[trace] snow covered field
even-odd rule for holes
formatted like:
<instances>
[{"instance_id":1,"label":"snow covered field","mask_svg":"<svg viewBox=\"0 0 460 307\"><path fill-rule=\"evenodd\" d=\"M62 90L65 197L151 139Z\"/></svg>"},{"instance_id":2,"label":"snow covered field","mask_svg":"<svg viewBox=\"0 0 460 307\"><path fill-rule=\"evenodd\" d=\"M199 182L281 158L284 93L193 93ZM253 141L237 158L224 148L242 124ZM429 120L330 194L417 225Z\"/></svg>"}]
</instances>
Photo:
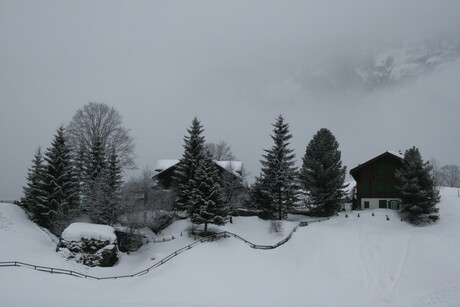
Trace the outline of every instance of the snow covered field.
<instances>
[{"instance_id":1,"label":"snow covered field","mask_svg":"<svg viewBox=\"0 0 460 307\"><path fill-rule=\"evenodd\" d=\"M254 250L241 241L231 238L196 245L148 274L133 278L100 281L46 273L15 267L0 268L0 306L7 306L460 306L460 200L457 189L444 188L441 192L442 200L439 205L441 218L438 223L424 227L415 227L401 221L395 212L382 209L367 211L349 213L349 219L342 214L327 221L299 228L290 241L275 250ZM176 239L163 243L150 243L131 255L121 254L119 263L114 268L89 268L67 260L59 253L55 253L55 244L47 234L30 222L20 208L7 204L0 204L0 261L18 261L73 270L100 277L138 272L150 266L173 251L193 242L193 238L179 235L190 226L186 221L176 222L158 237L174 235ZM284 238L297 223L298 216L283 223L284 234L270 232L270 223L253 217L234 218L234 223L214 229L229 230L257 244L274 244Z\"/></svg>"}]
</instances>

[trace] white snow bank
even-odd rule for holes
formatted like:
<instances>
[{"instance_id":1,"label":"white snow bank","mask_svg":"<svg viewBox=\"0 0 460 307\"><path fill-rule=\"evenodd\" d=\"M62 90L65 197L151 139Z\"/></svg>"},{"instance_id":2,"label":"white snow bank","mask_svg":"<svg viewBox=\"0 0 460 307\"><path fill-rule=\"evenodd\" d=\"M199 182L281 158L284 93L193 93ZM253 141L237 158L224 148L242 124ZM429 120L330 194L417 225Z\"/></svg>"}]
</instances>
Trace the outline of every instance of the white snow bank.
<instances>
[{"instance_id":1,"label":"white snow bank","mask_svg":"<svg viewBox=\"0 0 460 307\"><path fill-rule=\"evenodd\" d=\"M112 242L116 241L116 237L114 228L106 225L93 224L85 223L73 223L66 228L61 235L64 240L69 241L78 241L82 238L90 239L92 238L103 241L108 240Z\"/></svg>"},{"instance_id":2,"label":"white snow bank","mask_svg":"<svg viewBox=\"0 0 460 307\"><path fill-rule=\"evenodd\" d=\"M355 306L363 307L372 306L388 307L393 306L458 306L460 299L460 204L459 189L441 188L440 221L424 226L414 226L402 221L396 211L383 209L348 212L326 221L298 228L289 242L274 250L255 250L237 239L229 238L196 245L148 274L139 277L106 281L96 281L57 274L48 274L23 268L0 268L1 306L124 306L128 305L147 306ZM55 247L44 232L30 222L20 208L12 206L0 206L0 242L8 248L0 248L0 261L18 260L30 263L75 270L97 276L125 275L141 271L195 240L186 234L180 235L189 225L187 220L177 221L162 232L162 236L174 234L176 239L162 243L150 243L129 255L121 253L119 264L110 268L87 268L67 260L54 251ZM212 227L216 230L230 230L258 244L272 244L284 238L295 224L295 220L283 221L284 234L269 233L270 222L253 217L233 217L233 224ZM204 286L195 279L212 281Z\"/></svg>"}]
</instances>

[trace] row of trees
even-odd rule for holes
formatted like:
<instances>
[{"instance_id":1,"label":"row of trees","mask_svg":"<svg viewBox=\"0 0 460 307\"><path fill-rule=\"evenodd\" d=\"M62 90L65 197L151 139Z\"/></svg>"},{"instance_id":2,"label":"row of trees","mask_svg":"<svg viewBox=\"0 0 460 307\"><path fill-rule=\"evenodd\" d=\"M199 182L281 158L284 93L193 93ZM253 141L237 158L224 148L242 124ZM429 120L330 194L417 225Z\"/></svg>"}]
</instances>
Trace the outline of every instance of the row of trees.
<instances>
[{"instance_id":1,"label":"row of trees","mask_svg":"<svg viewBox=\"0 0 460 307\"><path fill-rule=\"evenodd\" d=\"M346 168L342 165L339 145L332 133L327 129L320 129L308 145L303 161L302 169L298 170L295 166L295 155L289 147L289 141L292 137L289 131L289 126L280 114L273 126L274 128L271 137L274 143L272 148L266 150L261 161L262 167L261 174L256 179L250 190L247 206L261 210L266 217L280 220L285 218L290 207L295 206L299 201L301 189L308 200L315 215L332 215L340 209L345 197L344 184ZM184 139L184 153L178 165L175 176L177 186L175 204L175 209L188 212L192 222L196 224L203 224L206 232L208 224L214 224L221 225L225 223L229 210L229 202L224 192L226 181L219 177L209 146L205 146L205 139L202 135L203 129L199 120L195 118Z\"/></svg>"},{"instance_id":2,"label":"row of trees","mask_svg":"<svg viewBox=\"0 0 460 307\"><path fill-rule=\"evenodd\" d=\"M250 201L255 207L264 211L267 217L281 219L286 217L289 207L295 206L301 195L306 199L313 214L328 216L338 211L345 200L344 184L346 167L342 166L341 153L338 149L339 144L332 133L326 128L319 129L307 146L300 171L295 166L295 155L289 147L289 141L292 137L289 131L289 127L280 114L274 125L272 139L274 143L271 149L266 150L261 161L262 169L252 188Z\"/></svg>"},{"instance_id":3,"label":"row of trees","mask_svg":"<svg viewBox=\"0 0 460 307\"><path fill-rule=\"evenodd\" d=\"M331 215L339 210L344 200L344 182L346 168L342 165L339 145L332 133L327 129L320 129L308 145L303 161L302 169L298 170L295 166L295 155L289 147L289 141L292 137L289 131L289 126L280 114L273 126L274 128L271 137L274 143L272 148L266 150L261 161L262 167L261 174L256 179L250 191L246 206L261 210L266 217L280 220L285 218L289 209L298 203L301 189L309 200L315 214L320 215ZM184 153L178 165L175 176L177 186L175 204L175 209L188 212L192 222L196 224L204 224L205 233L209 224L221 225L225 223L229 210L229 199L224 196L225 180L220 179L211 152L213 147L206 146L201 123L195 118L184 139Z\"/></svg>"},{"instance_id":4,"label":"row of trees","mask_svg":"<svg viewBox=\"0 0 460 307\"><path fill-rule=\"evenodd\" d=\"M97 223L111 224L115 222L120 211L120 189L122 184L121 175L123 169L133 167L134 149L133 138L129 136L129 131L122 127L121 117L115 109L104 104L91 102L77 111L72 120L66 128L62 126L58 128L52 143L43 156L40 147L36 152L27 176L27 184L24 188L24 196L21 202L32 212L34 220L41 225L48 228L58 236L62 231L78 214L84 213Z\"/></svg>"},{"instance_id":5,"label":"row of trees","mask_svg":"<svg viewBox=\"0 0 460 307\"><path fill-rule=\"evenodd\" d=\"M134 142L127 129L122 127L121 115L113 108L101 103L90 103L77 111L67 127L59 127L52 143L43 156L40 147L36 152L27 176L27 185L24 189L23 202L32 213L38 223L58 234L72 221L77 214L84 213L97 223L112 224L116 221L124 206L132 204L121 197L122 170L134 167ZM344 184L346 169L342 164L339 143L328 129L320 129L308 143L301 168L295 167L295 155L289 147L292 136L289 131L289 126L280 114L273 126L273 147L264 150L261 172L250 189L245 205L262 210L266 217L280 220L285 218L290 207L295 206L303 198L314 215L329 216L340 210L345 198ZM219 171L213 160L233 160L234 156L226 142L206 144L201 123L195 118L184 139L184 151L175 175L177 184L175 198L167 200L175 205L173 209L187 211L194 224L204 224L205 232L209 223L223 225L227 218L230 204L235 201L235 193L241 186L241 182L237 183L234 177L226 178ZM417 158L421 155L410 151L405 166L407 173L398 173L401 183L400 189L406 197L407 202L414 203L414 193L421 193L414 186L414 180L428 184L430 177L426 173L430 167ZM123 187L127 194L142 193L145 206L151 193L151 172L145 171L143 180L129 182ZM426 212L425 205L417 199L417 206L412 206L410 212ZM156 198L164 205L167 194L153 193ZM418 170L408 170L418 164ZM431 194L434 201L437 195Z\"/></svg>"}]
</instances>

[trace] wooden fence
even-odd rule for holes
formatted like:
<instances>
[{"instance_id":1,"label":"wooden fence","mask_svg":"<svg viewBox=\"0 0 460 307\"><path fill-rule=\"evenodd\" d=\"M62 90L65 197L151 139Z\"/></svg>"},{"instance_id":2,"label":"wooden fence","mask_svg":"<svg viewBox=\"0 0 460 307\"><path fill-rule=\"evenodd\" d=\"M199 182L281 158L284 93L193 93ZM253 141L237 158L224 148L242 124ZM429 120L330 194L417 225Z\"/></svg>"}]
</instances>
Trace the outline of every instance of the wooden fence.
<instances>
[{"instance_id":1,"label":"wooden fence","mask_svg":"<svg viewBox=\"0 0 460 307\"><path fill-rule=\"evenodd\" d=\"M0 262L0 267L23 267L53 274L62 274L76 277L100 280L120 279L125 278L130 278L144 275L156 268L164 264L173 258L190 249L197 244L215 240L215 239L232 237L240 240L247 244L252 248L265 250L274 249L284 244L290 240L294 232L296 232L298 228L306 226L310 223L323 221L330 218L321 219L301 222L290 232L290 233L287 237L274 245L261 245L255 244L234 233L226 231L214 234L214 235L199 239L184 247L175 251L151 266L139 272L132 274L113 276L99 277L85 274L70 270L35 265L17 261L12 261Z\"/></svg>"}]
</instances>

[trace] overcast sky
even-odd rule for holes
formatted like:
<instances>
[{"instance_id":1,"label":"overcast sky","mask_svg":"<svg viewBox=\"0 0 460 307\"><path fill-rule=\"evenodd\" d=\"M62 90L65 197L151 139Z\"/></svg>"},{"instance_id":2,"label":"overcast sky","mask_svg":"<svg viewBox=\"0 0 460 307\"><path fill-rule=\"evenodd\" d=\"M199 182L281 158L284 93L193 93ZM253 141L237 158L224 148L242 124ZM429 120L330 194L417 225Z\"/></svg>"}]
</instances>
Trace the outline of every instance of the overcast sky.
<instances>
[{"instance_id":1,"label":"overcast sky","mask_svg":"<svg viewBox=\"0 0 460 307\"><path fill-rule=\"evenodd\" d=\"M412 44L443 40L460 43L460 1L389 0L373 1L141 1L0 1L0 199L20 199L27 172L37 146L49 147L57 126L70 122L74 112L90 101L107 103L119 111L136 142L137 165L141 169L148 165L153 168L157 160L181 158L183 137L195 115L202 121L207 141L225 140L254 177L259 174L261 153L271 146L272 125L278 114L284 114L293 134L292 147L297 153L298 166L312 136L322 127L329 128L339 141L343 162L349 169L387 150L403 150L416 145L426 160L435 157L441 164L460 163L460 61L458 57L408 82L377 90L358 90L339 86L337 90L312 85L306 76L319 69L351 65L369 54ZM339 83L348 84L344 78Z\"/></svg>"}]
</instances>

